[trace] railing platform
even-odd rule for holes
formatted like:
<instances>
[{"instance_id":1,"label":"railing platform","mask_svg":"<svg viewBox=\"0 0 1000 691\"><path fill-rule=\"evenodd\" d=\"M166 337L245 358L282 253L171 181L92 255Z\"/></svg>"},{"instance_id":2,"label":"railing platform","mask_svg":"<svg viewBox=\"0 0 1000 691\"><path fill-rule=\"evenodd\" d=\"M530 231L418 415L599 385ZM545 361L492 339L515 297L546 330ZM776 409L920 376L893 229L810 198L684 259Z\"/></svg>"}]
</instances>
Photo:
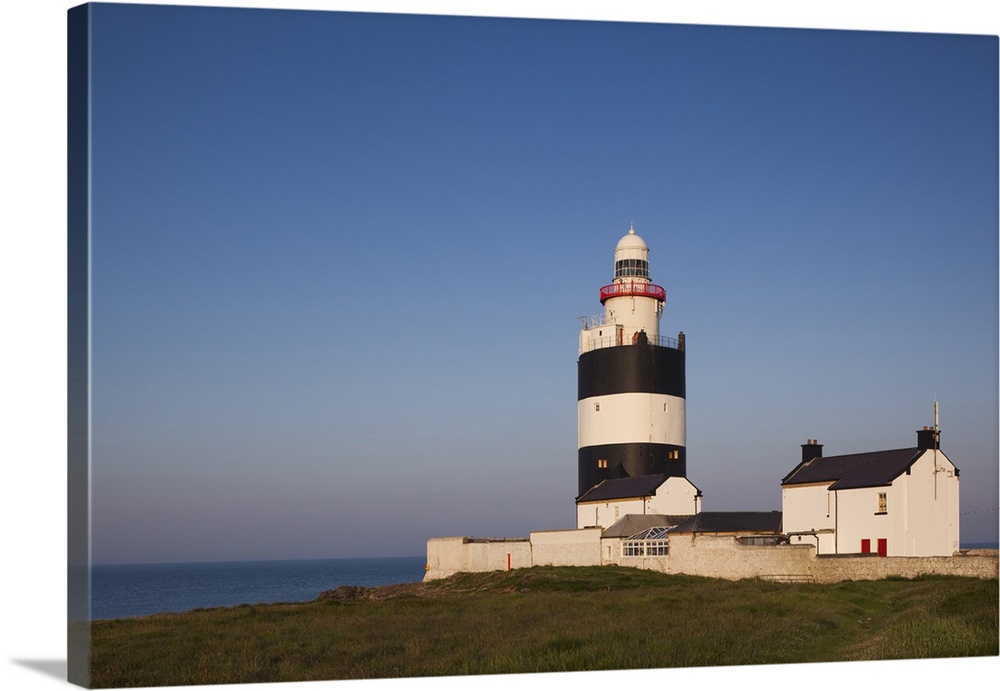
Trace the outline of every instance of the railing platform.
<instances>
[{"instance_id":1,"label":"railing platform","mask_svg":"<svg viewBox=\"0 0 1000 691\"><path fill-rule=\"evenodd\" d=\"M600 289L600 302L603 304L606 300L614 297L633 296L653 298L665 303L666 298L666 293L663 287L651 283L639 282L622 282L605 286Z\"/></svg>"},{"instance_id":2,"label":"railing platform","mask_svg":"<svg viewBox=\"0 0 1000 691\"><path fill-rule=\"evenodd\" d=\"M582 353L605 348L621 346L629 346L634 345L631 338L623 339L620 343L617 335L611 335L590 339L584 343ZM683 350L683 347L677 338L661 336L657 336L652 338L647 337L647 342L652 345L679 350Z\"/></svg>"}]
</instances>

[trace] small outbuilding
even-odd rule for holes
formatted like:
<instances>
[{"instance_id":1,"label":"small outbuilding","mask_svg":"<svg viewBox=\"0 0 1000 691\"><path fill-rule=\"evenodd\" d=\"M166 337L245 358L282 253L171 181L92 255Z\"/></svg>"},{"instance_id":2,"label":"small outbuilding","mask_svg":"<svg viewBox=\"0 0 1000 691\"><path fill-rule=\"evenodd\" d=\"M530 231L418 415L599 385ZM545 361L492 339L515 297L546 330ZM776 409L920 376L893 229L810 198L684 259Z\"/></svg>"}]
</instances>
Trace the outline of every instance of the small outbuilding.
<instances>
[{"instance_id":1,"label":"small outbuilding","mask_svg":"<svg viewBox=\"0 0 1000 691\"><path fill-rule=\"evenodd\" d=\"M959 471L940 448L939 429L926 427L917 432L917 446L908 448L825 457L817 440L810 440L802 446L802 461L781 481L784 530L792 544L815 544L818 555L843 554L876 554L880 556L949 556L959 551Z\"/></svg>"},{"instance_id":2,"label":"small outbuilding","mask_svg":"<svg viewBox=\"0 0 1000 691\"><path fill-rule=\"evenodd\" d=\"M594 527L608 528L627 515L662 515L689 516L700 512L702 495L700 490L684 477L657 474L604 480L587 491L576 500L577 512L577 528Z\"/></svg>"}]
</instances>

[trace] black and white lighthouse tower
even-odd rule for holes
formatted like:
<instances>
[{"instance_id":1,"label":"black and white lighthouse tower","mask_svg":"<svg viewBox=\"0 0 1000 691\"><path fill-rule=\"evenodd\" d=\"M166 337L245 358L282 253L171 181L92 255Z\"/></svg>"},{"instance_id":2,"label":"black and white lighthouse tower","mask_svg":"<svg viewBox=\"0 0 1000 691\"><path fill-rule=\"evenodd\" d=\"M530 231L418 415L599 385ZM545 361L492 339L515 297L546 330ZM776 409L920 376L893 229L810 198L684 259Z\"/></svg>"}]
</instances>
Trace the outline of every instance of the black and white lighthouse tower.
<instances>
[{"instance_id":1,"label":"black and white lighthouse tower","mask_svg":"<svg viewBox=\"0 0 1000 691\"><path fill-rule=\"evenodd\" d=\"M666 298L666 290L650 281L647 244L631 227L614 249L614 282L599 289L604 314L585 318L579 344L578 381L578 498L603 480L654 475L686 477L685 386L685 347L683 331L675 338L661 337L659 328Z\"/></svg>"}]
</instances>

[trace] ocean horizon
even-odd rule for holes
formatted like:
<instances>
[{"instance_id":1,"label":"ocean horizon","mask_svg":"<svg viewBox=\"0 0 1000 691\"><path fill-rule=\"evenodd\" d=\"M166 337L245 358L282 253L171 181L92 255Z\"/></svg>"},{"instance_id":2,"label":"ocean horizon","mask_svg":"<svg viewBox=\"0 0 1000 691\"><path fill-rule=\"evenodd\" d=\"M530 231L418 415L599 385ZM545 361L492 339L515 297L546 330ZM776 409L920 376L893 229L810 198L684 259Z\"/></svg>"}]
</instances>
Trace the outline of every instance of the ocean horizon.
<instances>
[{"instance_id":1,"label":"ocean horizon","mask_svg":"<svg viewBox=\"0 0 1000 691\"><path fill-rule=\"evenodd\" d=\"M989 541L985 542L974 542L964 543L961 545L961 549L1000 549L1000 542L996 541Z\"/></svg>"},{"instance_id":2,"label":"ocean horizon","mask_svg":"<svg viewBox=\"0 0 1000 691\"><path fill-rule=\"evenodd\" d=\"M422 581L425 571L426 556L277 560L145 563L93 565L91 569L91 620L126 618L162 613L186 612L193 609L288 602L303 602L315 599L324 591L347 585L373 587Z\"/></svg>"}]
</instances>

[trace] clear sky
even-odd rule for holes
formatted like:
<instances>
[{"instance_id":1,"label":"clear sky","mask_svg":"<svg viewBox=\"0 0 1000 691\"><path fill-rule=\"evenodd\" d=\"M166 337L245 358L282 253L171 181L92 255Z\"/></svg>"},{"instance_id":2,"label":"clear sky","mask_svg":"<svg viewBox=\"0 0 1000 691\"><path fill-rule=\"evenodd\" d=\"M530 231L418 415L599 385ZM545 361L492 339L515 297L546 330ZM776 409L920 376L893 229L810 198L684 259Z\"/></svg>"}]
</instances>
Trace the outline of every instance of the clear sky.
<instances>
[{"instance_id":1,"label":"clear sky","mask_svg":"<svg viewBox=\"0 0 1000 691\"><path fill-rule=\"evenodd\" d=\"M632 223L651 248L651 277L669 293L662 331L687 334L688 476L704 493L704 510L780 510L780 479L795 466L805 439L818 437L828 455L911 446L940 401L943 449L962 471L962 540L997 540L997 44L996 37L517 19L98 5L93 14L93 555L96 562L158 561L422 554L428 536L525 536L529 530L572 527L575 521L577 316L600 312L597 289L611 280L613 246Z\"/></svg>"}]
</instances>

